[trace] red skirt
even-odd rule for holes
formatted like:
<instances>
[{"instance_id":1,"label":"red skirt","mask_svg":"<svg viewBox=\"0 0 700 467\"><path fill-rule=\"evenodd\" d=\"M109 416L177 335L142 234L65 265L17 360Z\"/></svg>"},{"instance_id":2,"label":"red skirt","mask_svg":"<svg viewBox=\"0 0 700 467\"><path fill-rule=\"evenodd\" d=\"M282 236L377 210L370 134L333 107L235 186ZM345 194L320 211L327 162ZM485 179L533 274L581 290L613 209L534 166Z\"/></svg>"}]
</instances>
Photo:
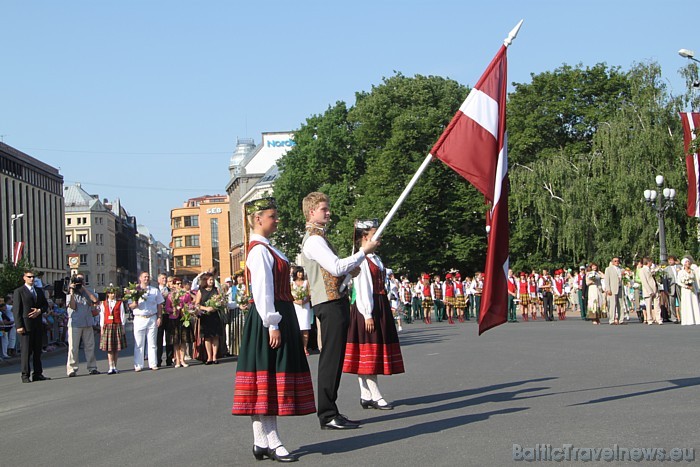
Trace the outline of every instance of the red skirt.
<instances>
[{"instance_id":1,"label":"red skirt","mask_svg":"<svg viewBox=\"0 0 700 467\"><path fill-rule=\"evenodd\" d=\"M361 375L387 375L405 373L399 340L387 295L374 294L374 307L372 314L375 325L374 333L367 333L365 327L365 320L355 304L351 305L350 318L345 357L343 367L343 372Z\"/></svg>"}]
</instances>

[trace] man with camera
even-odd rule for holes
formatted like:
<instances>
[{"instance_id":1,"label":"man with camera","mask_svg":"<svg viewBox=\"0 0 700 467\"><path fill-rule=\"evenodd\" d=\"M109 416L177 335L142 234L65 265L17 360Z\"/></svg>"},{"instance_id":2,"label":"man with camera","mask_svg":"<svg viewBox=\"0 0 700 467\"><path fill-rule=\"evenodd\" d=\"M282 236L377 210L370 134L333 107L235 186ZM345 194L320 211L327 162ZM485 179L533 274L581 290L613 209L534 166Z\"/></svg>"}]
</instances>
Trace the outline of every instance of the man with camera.
<instances>
[{"instance_id":1,"label":"man with camera","mask_svg":"<svg viewBox=\"0 0 700 467\"><path fill-rule=\"evenodd\" d=\"M76 376L79 366L79 350L81 339L83 343L88 372L92 375L99 374L95 355L94 318L98 312L93 308L98 302L97 296L84 286L84 275L78 274L71 278L67 297L68 329L68 350L67 373L70 378Z\"/></svg>"}]
</instances>

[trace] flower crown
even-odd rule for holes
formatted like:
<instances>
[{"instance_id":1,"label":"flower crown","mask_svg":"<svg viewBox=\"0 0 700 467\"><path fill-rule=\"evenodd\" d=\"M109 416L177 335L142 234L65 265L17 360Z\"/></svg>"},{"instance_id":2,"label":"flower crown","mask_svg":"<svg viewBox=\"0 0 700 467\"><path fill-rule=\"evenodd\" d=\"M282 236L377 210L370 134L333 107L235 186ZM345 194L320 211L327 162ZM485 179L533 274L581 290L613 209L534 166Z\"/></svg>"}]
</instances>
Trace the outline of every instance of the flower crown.
<instances>
[{"instance_id":1,"label":"flower crown","mask_svg":"<svg viewBox=\"0 0 700 467\"><path fill-rule=\"evenodd\" d=\"M247 215L266 210L271 209L277 209L276 200L272 197L265 197L267 198L262 198L245 203L245 211Z\"/></svg>"},{"instance_id":2,"label":"flower crown","mask_svg":"<svg viewBox=\"0 0 700 467\"><path fill-rule=\"evenodd\" d=\"M367 229L378 228L379 224L379 223L378 219L370 219L366 220L356 220L355 223L355 228L358 229Z\"/></svg>"}]
</instances>

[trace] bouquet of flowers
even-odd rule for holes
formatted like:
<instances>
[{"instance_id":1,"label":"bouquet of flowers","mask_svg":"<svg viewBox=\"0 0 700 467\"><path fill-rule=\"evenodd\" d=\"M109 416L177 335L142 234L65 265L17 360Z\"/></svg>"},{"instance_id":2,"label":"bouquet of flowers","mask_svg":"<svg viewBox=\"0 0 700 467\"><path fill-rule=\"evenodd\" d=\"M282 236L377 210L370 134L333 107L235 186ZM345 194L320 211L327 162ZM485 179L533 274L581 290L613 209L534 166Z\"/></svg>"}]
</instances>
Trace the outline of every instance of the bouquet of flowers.
<instances>
[{"instance_id":1,"label":"bouquet of flowers","mask_svg":"<svg viewBox=\"0 0 700 467\"><path fill-rule=\"evenodd\" d=\"M195 318L194 313L194 305L191 303L183 303L181 308L182 314L180 319L184 327L189 327L194 319Z\"/></svg>"},{"instance_id":2,"label":"bouquet of flowers","mask_svg":"<svg viewBox=\"0 0 700 467\"><path fill-rule=\"evenodd\" d=\"M204 304L204 306L215 308L213 312L208 312L211 313L226 310L228 305L228 301L225 295L215 294L210 297Z\"/></svg>"},{"instance_id":3,"label":"bouquet of flowers","mask_svg":"<svg viewBox=\"0 0 700 467\"><path fill-rule=\"evenodd\" d=\"M125 301L131 301L135 303L139 302L147 292L147 289L142 289L138 284L130 282L124 290L123 299Z\"/></svg>"},{"instance_id":4,"label":"bouquet of flowers","mask_svg":"<svg viewBox=\"0 0 700 467\"><path fill-rule=\"evenodd\" d=\"M236 296L236 301L240 309L244 311L248 309L250 301L250 296L247 292L246 288L243 286L239 286Z\"/></svg>"},{"instance_id":5,"label":"bouquet of flowers","mask_svg":"<svg viewBox=\"0 0 700 467\"><path fill-rule=\"evenodd\" d=\"M308 294L307 287L303 285L301 286L293 285L292 290L292 294L294 299L300 301L304 301L308 296Z\"/></svg>"},{"instance_id":6,"label":"bouquet of flowers","mask_svg":"<svg viewBox=\"0 0 700 467\"><path fill-rule=\"evenodd\" d=\"M662 284L664 279L666 278L666 274L664 270L659 267L657 267L651 270L654 278L657 283Z\"/></svg>"},{"instance_id":7,"label":"bouquet of flowers","mask_svg":"<svg viewBox=\"0 0 700 467\"><path fill-rule=\"evenodd\" d=\"M188 292L182 289L179 289L172 292L171 291L170 298L173 306L173 310L175 314L181 312L186 304L182 300L183 298Z\"/></svg>"},{"instance_id":8,"label":"bouquet of flowers","mask_svg":"<svg viewBox=\"0 0 700 467\"><path fill-rule=\"evenodd\" d=\"M692 289L695 282L695 281L694 277L690 276L686 276L681 282L681 283L685 288Z\"/></svg>"}]
</instances>

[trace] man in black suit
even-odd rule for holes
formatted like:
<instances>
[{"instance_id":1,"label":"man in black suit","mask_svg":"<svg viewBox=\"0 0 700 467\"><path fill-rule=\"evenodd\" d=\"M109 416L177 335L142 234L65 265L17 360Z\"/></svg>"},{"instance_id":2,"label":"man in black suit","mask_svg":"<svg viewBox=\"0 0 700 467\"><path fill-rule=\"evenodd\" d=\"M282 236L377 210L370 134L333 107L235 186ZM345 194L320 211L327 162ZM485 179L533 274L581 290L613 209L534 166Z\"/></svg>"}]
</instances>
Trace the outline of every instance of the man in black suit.
<instances>
[{"instance_id":1,"label":"man in black suit","mask_svg":"<svg viewBox=\"0 0 700 467\"><path fill-rule=\"evenodd\" d=\"M34 273L26 270L23 277L25 284L15 289L13 297L13 310L15 315L16 329L20 338L21 350L21 367L22 383L30 383L30 371L29 358L33 355L33 381L40 381L50 379L44 376L41 362L42 346L42 339L44 328L41 314L48 312L48 303L42 289L34 286Z\"/></svg>"}]
</instances>

